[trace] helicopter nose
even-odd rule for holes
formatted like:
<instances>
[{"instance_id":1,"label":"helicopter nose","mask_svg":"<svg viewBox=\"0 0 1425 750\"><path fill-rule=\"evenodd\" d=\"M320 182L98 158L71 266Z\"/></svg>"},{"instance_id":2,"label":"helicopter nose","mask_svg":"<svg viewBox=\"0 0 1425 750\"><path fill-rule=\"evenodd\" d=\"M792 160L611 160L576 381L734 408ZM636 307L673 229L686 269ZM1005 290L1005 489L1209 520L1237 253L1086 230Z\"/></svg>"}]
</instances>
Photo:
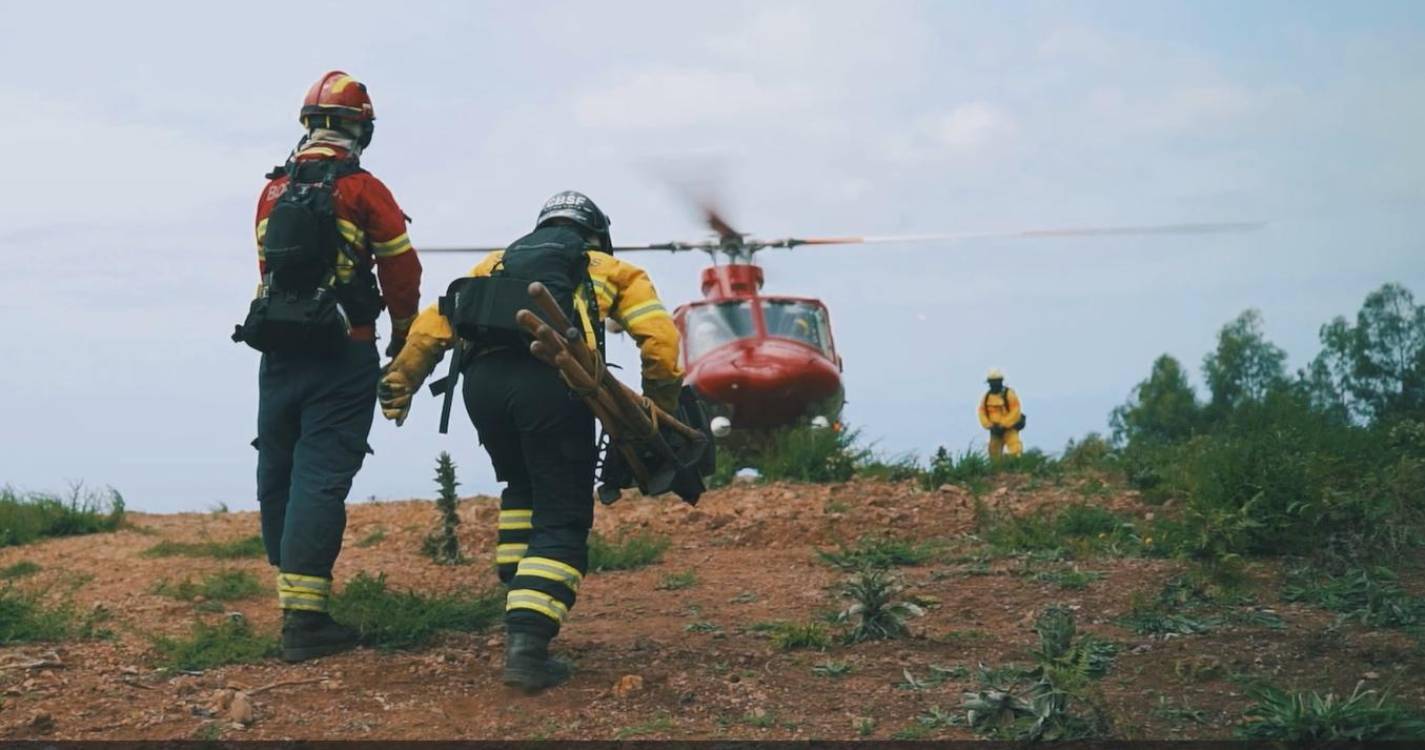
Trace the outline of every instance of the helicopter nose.
<instances>
[{"instance_id":1,"label":"helicopter nose","mask_svg":"<svg viewBox=\"0 0 1425 750\"><path fill-rule=\"evenodd\" d=\"M802 416L813 405L834 395L840 388L839 373L834 364L801 346L772 340L765 340L739 350L726 360L700 370L697 382L698 390L712 400L733 405L736 423L743 426L762 424L771 425L788 422Z\"/></svg>"}]
</instances>

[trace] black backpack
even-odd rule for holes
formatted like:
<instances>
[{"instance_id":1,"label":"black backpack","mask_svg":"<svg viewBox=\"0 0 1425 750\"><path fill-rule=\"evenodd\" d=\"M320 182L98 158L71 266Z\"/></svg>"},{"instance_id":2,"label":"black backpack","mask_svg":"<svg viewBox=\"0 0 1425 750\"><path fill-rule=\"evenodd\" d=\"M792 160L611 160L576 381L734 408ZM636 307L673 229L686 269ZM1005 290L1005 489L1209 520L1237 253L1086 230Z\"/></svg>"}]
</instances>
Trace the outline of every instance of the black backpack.
<instances>
[{"instance_id":1,"label":"black backpack","mask_svg":"<svg viewBox=\"0 0 1425 750\"><path fill-rule=\"evenodd\" d=\"M448 319L458 338L447 376L431 384L432 393L445 396L440 425L440 432L446 433L455 386L469 354L493 348L510 348L525 351L533 339L514 317L523 308L543 316L528 294L528 286L537 280L546 287L569 321L578 327L579 336L584 334L583 319L578 313L574 301L578 290L583 288L589 305L596 305L597 301L588 267L587 242L581 233L567 226L549 224L509 244L496 268L488 276L459 278L452 282L438 304L439 312ZM604 337L595 312L590 310L590 320L599 354L604 355Z\"/></svg>"},{"instance_id":2,"label":"black backpack","mask_svg":"<svg viewBox=\"0 0 1425 750\"><path fill-rule=\"evenodd\" d=\"M329 353L340 349L346 342L352 326L373 324L384 306L369 263L357 258L338 230L334 198L335 182L341 177L361 171L354 159L292 162L268 176L289 175L288 185L268 216L263 245L266 270L260 295L251 303L248 316L231 337L263 352ZM345 254L356 268L350 281L339 284L335 267L338 254Z\"/></svg>"},{"instance_id":3,"label":"black backpack","mask_svg":"<svg viewBox=\"0 0 1425 750\"><path fill-rule=\"evenodd\" d=\"M540 228L508 245L498 266L486 277L463 277L454 281L440 301L440 308L458 335L476 350L498 346L525 348L532 339L515 320L516 313L523 308L540 313L528 294L529 283L539 281L546 287L570 321L582 327L574 302L578 289L586 289L586 300L594 300L584 236L571 228L557 225ZM602 330L595 320L591 320L599 350L603 350Z\"/></svg>"},{"instance_id":4,"label":"black backpack","mask_svg":"<svg viewBox=\"0 0 1425 750\"><path fill-rule=\"evenodd\" d=\"M1027 424L1027 416L1022 411L1017 423L1010 428L1018 431L1024 430ZM1002 397L1004 401L1006 408L1008 408L1008 398L1010 391L1009 387L1005 387ZM981 400L987 409L989 396L993 394L987 392Z\"/></svg>"}]
</instances>

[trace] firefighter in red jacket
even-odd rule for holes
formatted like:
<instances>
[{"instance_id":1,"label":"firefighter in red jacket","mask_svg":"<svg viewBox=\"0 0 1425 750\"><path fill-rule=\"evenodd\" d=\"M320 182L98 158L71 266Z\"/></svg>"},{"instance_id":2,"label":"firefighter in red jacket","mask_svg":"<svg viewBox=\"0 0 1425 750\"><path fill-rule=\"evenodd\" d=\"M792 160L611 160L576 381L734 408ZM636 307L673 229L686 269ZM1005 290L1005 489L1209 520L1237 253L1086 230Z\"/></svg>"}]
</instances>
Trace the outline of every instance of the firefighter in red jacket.
<instances>
[{"instance_id":1,"label":"firefighter in red jacket","mask_svg":"<svg viewBox=\"0 0 1425 750\"><path fill-rule=\"evenodd\" d=\"M342 305L351 330L336 352L264 351L259 375L258 454L257 480L263 538L269 561L278 568L278 600L283 611L282 658L299 661L349 649L356 643L356 632L333 621L328 613L332 574L346 523L345 498L367 452L381 368L377 352L376 321L384 305L392 322L387 357L398 354L419 308L421 265L406 232L407 219L383 182L359 167L359 158L371 140L375 117L367 87L342 71L326 73L308 92L299 117L307 132L284 167L274 171L260 196L256 218L258 262L265 289L271 282L266 254L276 252L272 234L288 233L272 210L294 181L304 186L315 180L306 175L325 171L331 181L329 215L334 214L339 249L329 267L334 293Z\"/></svg>"}]
</instances>

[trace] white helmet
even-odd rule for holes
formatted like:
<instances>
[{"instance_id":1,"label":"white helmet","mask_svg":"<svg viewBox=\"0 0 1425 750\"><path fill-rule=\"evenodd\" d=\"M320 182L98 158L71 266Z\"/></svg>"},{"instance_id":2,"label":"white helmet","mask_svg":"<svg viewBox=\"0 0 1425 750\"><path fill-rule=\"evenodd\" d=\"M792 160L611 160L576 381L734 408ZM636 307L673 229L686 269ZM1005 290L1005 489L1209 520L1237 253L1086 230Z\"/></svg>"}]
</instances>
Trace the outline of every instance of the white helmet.
<instances>
[{"instance_id":1,"label":"white helmet","mask_svg":"<svg viewBox=\"0 0 1425 750\"><path fill-rule=\"evenodd\" d=\"M996 380L1004 380L1004 375L1001 369L996 367L989 370L986 379L987 381Z\"/></svg>"}]
</instances>

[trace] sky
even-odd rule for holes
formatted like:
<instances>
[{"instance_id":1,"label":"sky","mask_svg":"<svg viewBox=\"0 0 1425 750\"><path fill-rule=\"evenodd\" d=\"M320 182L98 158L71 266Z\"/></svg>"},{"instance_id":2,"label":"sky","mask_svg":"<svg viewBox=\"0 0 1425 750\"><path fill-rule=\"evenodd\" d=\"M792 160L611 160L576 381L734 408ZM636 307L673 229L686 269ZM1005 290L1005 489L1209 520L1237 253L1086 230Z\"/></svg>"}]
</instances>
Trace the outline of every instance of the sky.
<instances>
[{"instance_id":1,"label":"sky","mask_svg":"<svg viewBox=\"0 0 1425 750\"><path fill-rule=\"evenodd\" d=\"M1336 314L1352 315L1370 290L1396 280L1425 298L1425 5L1412 2L756 2L305 3L297 13L289 3L13 3L0 30L0 254L0 482L25 491L60 491L73 482L118 488L133 508L154 511L254 508L256 353L227 339L257 284L251 220L265 171L283 160L301 133L296 114L306 89L327 69L342 68L368 84L379 121L363 165L385 181L410 217L414 245L503 244L528 231L543 200L562 188L585 191L611 215L617 243L701 239L706 233L667 177L692 174L715 185L736 228L758 236L924 233L1207 221L1267 221L1251 234L828 247L764 252L768 291L816 296L827 302L845 368L846 420L887 456L984 445L974 412L988 367L1003 367L1031 419L1025 443L1050 452L1105 423L1160 353L1171 352L1196 372L1219 327L1250 306L1263 311L1267 335L1301 365L1317 352L1317 329ZM422 395L402 429L378 419L351 499L431 497L436 453L451 451L467 493L499 489L466 419L437 435L438 402ZM701 256L638 255L670 305L696 298ZM424 255L427 302L478 258ZM612 344L612 359L636 367L635 349L625 339Z\"/></svg>"}]
</instances>

